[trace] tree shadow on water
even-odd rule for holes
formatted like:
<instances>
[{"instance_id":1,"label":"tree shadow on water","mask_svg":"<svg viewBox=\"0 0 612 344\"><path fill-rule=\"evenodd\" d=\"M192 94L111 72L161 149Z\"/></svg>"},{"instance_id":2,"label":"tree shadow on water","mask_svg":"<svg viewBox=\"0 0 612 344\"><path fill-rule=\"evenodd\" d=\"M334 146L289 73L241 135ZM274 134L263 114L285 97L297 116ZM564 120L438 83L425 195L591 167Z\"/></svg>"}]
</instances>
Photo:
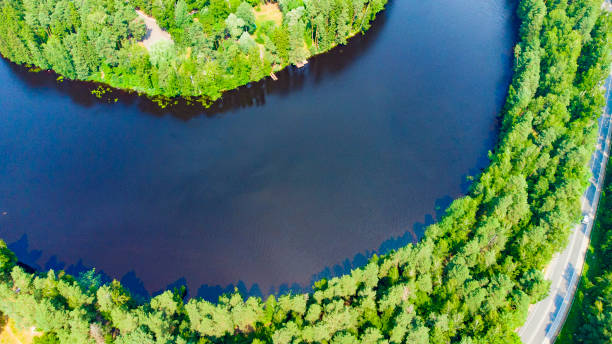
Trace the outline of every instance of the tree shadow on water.
<instances>
[{"instance_id":1,"label":"tree shadow on water","mask_svg":"<svg viewBox=\"0 0 612 344\"><path fill-rule=\"evenodd\" d=\"M307 285L293 284L288 283L270 287L266 292L262 291L259 284L252 284L249 288L242 280L225 286L204 284L191 291L186 277L181 277L167 285L162 290L152 291L147 289L135 270L131 270L121 277L111 276L100 270L95 270L102 283L109 283L114 279L119 280L124 287L130 291L135 300L142 303L165 291L185 288L187 298L198 297L215 303L221 295L238 291L245 297L266 297L270 295L282 295L290 293L301 293L311 291L314 282L344 275L355 269L365 266L374 254L382 255L410 244L415 244L421 240L427 227L432 224L443 215L447 207L453 201L452 197L447 195L436 200L434 214L426 214L422 221L415 222L410 229L400 236L390 238L381 243L377 249L362 251L338 264L331 265L312 275ZM39 261L42 256L42 250L30 250L28 237L26 233L22 237L8 246L17 256L22 265L32 271L46 271L51 269L57 271L63 271L76 277L85 272L91 271L95 267L85 265L81 259L72 265L62 261L55 255L49 257L45 263L40 266Z\"/></svg>"},{"instance_id":2,"label":"tree shadow on water","mask_svg":"<svg viewBox=\"0 0 612 344\"><path fill-rule=\"evenodd\" d=\"M389 238L381 243L376 249L362 251L338 264L329 265L320 271L311 275L309 284L305 285L287 283L270 287L267 291L262 290L259 284L253 284L249 287L242 281L223 286L204 284L190 290L187 276L183 276L168 284L163 289L155 291L148 290L134 269L121 276L111 276L100 270L95 269L103 283L108 283L115 279L119 280L132 294L137 301L143 302L167 290L171 290L185 288L186 297L199 297L212 302L218 301L219 296L238 290L245 297L254 296L263 298L269 295L281 295L289 293L310 292L314 283L324 278L328 279L350 273L353 270L365 266L374 254L382 255L410 244L418 243L423 237L427 227L442 218L446 210L456 197L447 195L437 199L434 203L433 213L425 214L422 221L417 221L401 235ZM43 265L39 262L44 253L38 249L30 249L27 233L7 246L13 251L24 265L39 271L45 271L51 269L58 271L63 271L74 276L78 276L82 273L92 270L94 266L88 266L81 260L71 264L61 261L57 255L50 256Z\"/></svg>"},{"instance_id":3,"label":"tree shadow on water","mask_svg":"<svg viewBox=\"0 0 612 344\"><path fill-rule=\"evenodd\" d=\"M374 254L382 255L410 244L415 244L419 242L424 235L426 228L441 218L444 214L454 198L449 195L440 198L435 201L435 209L434 214L425 214L423 222L414 222L412 229L399 236L390 238L381 243L377 249L373 250L367 250L356 254L351 258L347 258L341 263L328 266L319 272L312 275L310 279L310 283L306 285L302 285L295 283L291 284L282 284L276 287L272 285L266 294L262 294L259 285L255 283L249 290L241 280L235 285L232 284L224 287L218 285L214 286L204 285L199 288L195 296L203 298L210 301L216 301L220 295L237 290L245 297L253 296L264 297L271 295L281 295L289 293L302 293L311 291L315 282L324 278L328 279L341 276L349 273L353 270L365 266Z\"/></svg>"},{"instance_id":4,"label":"tree shadow on water","mask_svg":"<svg viewBox=\"0 0 612 344\"><path fill-rule=\"evenodd\" d=\"M7 247L16 254L20 262L36 270L40 270L42 268L36 262L41 258L42 254L42 250L29 250L29 242L27 234L24 234L16 241L12 243L7 243Z\"/></svg>"},{"instance_id":5,"label":"tree shadow on water","mask_svg":"<svg viewBox=\"0 0 612 344\"><path fill-rule=\"evenodd\" d=\"M7 244L8 248L15 253L19 261L18 265L30 272L45 272L49 270L62 271L70 275L77 277L81 274L95 269L96 274L99 276L102 283L109 283L114 279L102 270L98 270L94 267L85 265L81 258L75 264L69 264L59 260L57 255L50 256L42 266L45 268L41 268L39 261L42 256L42 250L30 249L29 244L28 235L24 234L19 239L14 242ZM149 298L149 294L145 287L143 281L136 276L136 272L132 270L117 280L133 294L137 300L141 301Z\"/></svg>"}]
</instances>

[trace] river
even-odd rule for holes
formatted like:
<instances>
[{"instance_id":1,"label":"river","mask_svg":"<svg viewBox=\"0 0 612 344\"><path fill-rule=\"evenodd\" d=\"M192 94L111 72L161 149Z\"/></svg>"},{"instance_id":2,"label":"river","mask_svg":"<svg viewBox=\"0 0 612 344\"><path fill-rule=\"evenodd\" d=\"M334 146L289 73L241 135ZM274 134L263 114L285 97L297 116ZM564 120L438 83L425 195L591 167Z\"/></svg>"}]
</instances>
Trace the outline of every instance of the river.
<instances>
[{"instance_id":1,"label":"river","mask_svg":"<svg viewBox=\"0 0 612 344\"><path fill-rule=\"evenodd\" d=\"M511 76L512 50L516 35L515 3L503 0L393 0L366 35L353 38L348 45L311 60L306 67L277 73L279 80L259 82L229 93L210 110L181 106L161 111L139 96L121 94L100 100L90 94L91 85L57 80L51 73L30 73L2 59L0 70L0 235L25 263L39 269L63 269L75 273L94 267L106 276L120 280L136 293L151 294L172 286L187 284L190 294L212 298L235 285L251 294L266 294L297 286L308 287L314 278L339 274L363 263L368 255L419 240L425 225L433 222L450 202L467 190L467 176L475 174L488 163L486 156L497 138L497 119Z\"/></svg>"}]
</instances>

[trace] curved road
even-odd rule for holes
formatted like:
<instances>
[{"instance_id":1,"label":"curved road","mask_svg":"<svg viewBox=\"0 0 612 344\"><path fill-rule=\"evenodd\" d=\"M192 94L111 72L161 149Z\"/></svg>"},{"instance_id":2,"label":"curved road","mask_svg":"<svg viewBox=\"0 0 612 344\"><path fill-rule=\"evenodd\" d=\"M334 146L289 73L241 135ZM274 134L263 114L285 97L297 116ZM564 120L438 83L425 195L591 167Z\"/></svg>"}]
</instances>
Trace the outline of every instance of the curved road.
<instances>
[{"instance_id":1,"label":"curved road","mask_svg":"<svg viewBox=\"0 0 612 344\"><path fill-rule=\"evenodd\" d=\"M575 291L581 275L593 223L593 216L591 216L586 224L579 224L572 229L568 246L560 253L553 257L545 272L546 278L552 281L551 287L547 298L530 307L528 317L524 326L519 329L518 333L522 341L527 344L553 343L557 336L570 309ZM612 105L610 98L612 78L612 72L604 82L606 101L603 113L599 120L599 134L596 148L591 160L592 177L588 188L582 198L582 208L583 214L595 214L599 200L605 174L605 170L610 150L611 122L610 110ZM610 11L610 3L606 2L603 7Z\"/></svg>"}]
</instances>

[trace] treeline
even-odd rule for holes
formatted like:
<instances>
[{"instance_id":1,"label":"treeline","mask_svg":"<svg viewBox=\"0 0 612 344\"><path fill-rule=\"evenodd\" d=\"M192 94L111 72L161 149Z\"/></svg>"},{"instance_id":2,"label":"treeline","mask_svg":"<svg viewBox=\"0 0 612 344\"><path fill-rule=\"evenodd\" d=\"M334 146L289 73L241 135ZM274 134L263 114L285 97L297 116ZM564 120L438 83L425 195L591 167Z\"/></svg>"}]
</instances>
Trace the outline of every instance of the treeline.
<instances>
[{"instance_id":1,"label":"treeline","mask_svg":"<svg viewBox=\"0 0 612 344\"><path fill-rule=\"evenodd\" d=\"M603 191L599 206L596 221L592 233L591 247L589 249L584 273L575 297L570 314L557 341L559 343L586 343L591 344L612 343L612 211L612 163L608 162L606 177L606 185Z\"/></svg>"},{"instance_id":2,"label":"treeline","mask_svg":"<svg viewBox=\"0 0 612 344\"><path fill-rule=\"evenodd\" d=\"M326 51L338 44L345 44L348 37L368 29L376 14L384 8L386 0L280 0L278 13L280 20L257 20L253 7L261 6L260 0L130 0L0 0L0 54L16 63L34 66L44 70L51 69L67 78L101 82L117 88L130 89L153 96L199 96L203 102L217 99L222 92L261 79L272 71L281 69L290 64L300 63L312 55ZM159 25L171 34L173 40L158 42L148 50L139 43L147 32L144 23L135 13L136 7L155 17Z\"/></svg>"},{"instance_id":3,"label":"treeline","mask_svg":"<svg viewBox=\"0 0 612 344\"><path fill-rule=\"evenodd\" d=\"M367 265L347 275L314 283L312 293L243 299L238 293L222 296L216 304L199 299L184 300L184 290L167 291L144 304L136 304L119 282L101 285L93 272L75 278L60 272L29 274L15 265L16 258L3 244L0 250L0 311L22 326L35 326L46 334L39 341L49 343L270 343L278 344L299 343L463 343L521 343L515 331L525 322L529 305L543 298L549 288L542 271L554 253L566 244L570 226L580 220L580 198L589 181L588 162L596 141L597 123L605 99L600 88L610 62L610 17L600 13L600 0L522 0L519 5L519 42L515 49L515 72L503 112L503 125L499 143L490 155L491 163L471 187L469 195L453 202L440 222L429 227L420 243L407 246L385 255L372 257Z\"/></svg>"}]
</instances>

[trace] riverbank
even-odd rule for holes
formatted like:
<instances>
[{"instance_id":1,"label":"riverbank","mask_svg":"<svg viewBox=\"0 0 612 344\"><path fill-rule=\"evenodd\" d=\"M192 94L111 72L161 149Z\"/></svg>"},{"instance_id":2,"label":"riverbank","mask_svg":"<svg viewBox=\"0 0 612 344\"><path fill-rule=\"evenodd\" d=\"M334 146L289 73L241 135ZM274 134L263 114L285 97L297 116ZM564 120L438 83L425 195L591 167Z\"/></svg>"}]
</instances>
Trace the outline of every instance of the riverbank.
<instances>
[{"instance_id":1,"label":"riverbank","mask_svg":"<svg viewBox=\"0 0 612 344\"><path fill-rule=\"evenodd\" d=\"M312 24L315 18L309 16L315 8L305 12L305 5L299 1L282 10L265 4L260 15L267 24L257 28L255 24L257 17L251 5L245 2L229 5L225 2L220 2L208 11L193 10L194 2L180 3L171 11L153 4L136 1L121 4L122 8L112 8L101 1L95 3L99 13L106 14L103 22L95 21L92 17L80 18L68 27L36 29L37 22L24 21L24 17L34 17L39 8L14 8L3 15L3 21L11 25L0 26L0 54L15 63L35 66L43 70L52 70L67 79L99 82L113 88L133 91L150 97L162 106L176 101L177 97L191 98L207 106L220 97L223 93L262 79L292 64L300 67L308 58L324 53L340 43L344 44L356 31L365 33L378 13L383 10L387 0L370 0L353 5L353 0L343 0L335 4L341 9L354 11L353 18L347 17L338 24L329 12L318 16L319 25ZM24 27L25 32L33 32L29 37L16 35L7 27ZM95 35L90 31L116 25L107 36ZM54 30L68 31L64 34L50 35ZM87 41L89 36L99 37L98 42ZM328 27L324 30L315 30L316 25ZM255 39L252 35L256 28L259 32ZM137 13L133 7L144 9ZM126 22L130 25L118 25ZM315 7L320 4L310 3Z\"/></svg>"}]
</instances>

